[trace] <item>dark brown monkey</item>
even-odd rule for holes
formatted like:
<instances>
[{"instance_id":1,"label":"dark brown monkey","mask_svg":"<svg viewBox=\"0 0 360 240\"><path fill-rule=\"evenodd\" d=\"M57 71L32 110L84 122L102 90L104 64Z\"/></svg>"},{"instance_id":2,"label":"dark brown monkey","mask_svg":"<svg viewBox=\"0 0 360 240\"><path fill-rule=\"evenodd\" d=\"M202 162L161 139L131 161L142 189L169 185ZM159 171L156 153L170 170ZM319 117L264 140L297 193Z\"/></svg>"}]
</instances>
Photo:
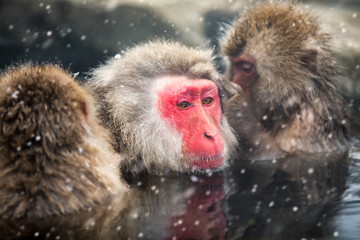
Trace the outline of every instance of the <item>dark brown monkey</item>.
<instances>
[{"instance_id":1,"label":"dark brown monkey","mask_svg":"<svg viewBox=\"0 0 360 240\"><path fill-rule=\"evenodd\" d=\"M235 144L236 140L222 112L220 86L221 75L217 72L212 62L211 51L190 48L177 43L171 42L154 41L130 49L122 56L111 59L104 65L94 71L88 86L101 104L101 116L105 126L109 128L116 138L115 149L126 154L123 170L135 174L145 169L149 173L162 173L168 170L179 171L209 171L223 168L227 163L231 150Z\"/></svg>"},{"instance_id":2,"label":"dark brown monkey","mask_svg":"<svg viewBox=\"0 0 360 240\"><path fill-rule=\"evenodd\" d=\"M222 51L228 58L227 77L233 82L240 85L249 108L281 149L290 152L298 151L309 152L322 152L348 148L350 144L348 133L349 125L349 111L338 82L342 77L339 65L334 59L330 43L331 36L323 31L316 18L306 9L287 3L274 3L266 2L255 6L246 11L225 34L222 44ZM238 124L236 120L229 123L234 127Z\"/></svg>"},{"instance_id":3,"label":"dark brown monkey","mask_svg":"<svg viewBox=\"0 0 360 240\"><path fill-rule=\"evenodd\" d=\"M89 93L79 86L70 75L58 67L50 65L22 66L11 69L1 75L0 80L0 212L1 218L40 217L69 213L91 207L105 200L110 196L124 189L124 185L120 181L120 176L119 166L121 158L112 149L108 132L100 125L100 121L95 114L96 110L92 98Z\"/></svg>"}]
</instances>

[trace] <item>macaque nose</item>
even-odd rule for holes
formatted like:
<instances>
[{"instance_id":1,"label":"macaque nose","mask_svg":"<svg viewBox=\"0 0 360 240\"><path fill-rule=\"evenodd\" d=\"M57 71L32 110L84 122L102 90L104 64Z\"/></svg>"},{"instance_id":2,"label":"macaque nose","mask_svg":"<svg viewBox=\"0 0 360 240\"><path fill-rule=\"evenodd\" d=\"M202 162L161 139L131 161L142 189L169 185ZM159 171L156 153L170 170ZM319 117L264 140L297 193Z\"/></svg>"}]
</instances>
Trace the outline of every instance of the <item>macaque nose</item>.
<instances>
[{"instance_id":1,"label":"macaque nose","mask_svg":"<svg viewBox=\"0 0 360 240\"><path fill-rule=\"evenodd\" d=\"M218 133L217 129L214 127L214 129L208 130L204 132L204 136L208 139L213 139Z\"/></svg>"},{"instance_id":2,"label":"macaque nose","mask_svg":"<svg viewBox=\"0 0 360 240\"><path fill-rule=\"evenodd\" d=\"M204 136L208 139L212 139L212 136L211 136L206 133L204 133Z\"/></svg>"},{"instance_id":3,"label":"macaque nose","mask_svg":"<svg viewBox=\"0 0 360 240\"><path fill-rule=\"evenodd\" d=\"M203 129L205 138L210 140L215 138L214 137L218 134L218 128L214 121L211 117L206 114L203 114L202 118L203 118L200 124L203 126L201 128Z\"/></svg>"}]
</instances>

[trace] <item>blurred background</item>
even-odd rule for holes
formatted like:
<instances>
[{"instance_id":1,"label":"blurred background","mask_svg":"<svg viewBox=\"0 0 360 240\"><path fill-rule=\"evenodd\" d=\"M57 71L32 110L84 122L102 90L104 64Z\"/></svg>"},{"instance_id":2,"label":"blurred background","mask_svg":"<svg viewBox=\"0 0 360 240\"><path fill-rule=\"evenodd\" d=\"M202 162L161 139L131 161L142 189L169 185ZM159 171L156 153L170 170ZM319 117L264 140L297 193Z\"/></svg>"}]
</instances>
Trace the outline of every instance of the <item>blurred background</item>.
<instances>
[{"instance_id":1,"label":"blurred background","mask_svg":"<svg viewBox=\"0 0 360 240\"><path fill-rule=\"evenodd\" d=\"M203 46L217 47L217 40L221 35L224 24L233 22L239 12L257 2L253 0L125 0L0 0L0 68L4 69L14 63L35 62L57 62L84 80L86 72L102 63L108 58L121 53L133 45L156 37L166 39L173 39L194 47ZM344 67L349 79L343 84L356 98L360 98L360 0L347 0L327 1L298 1L312 9L314 14L320 18L323 24L334 36L334 46L340 62Z\"/></svg>"}]
</instances>

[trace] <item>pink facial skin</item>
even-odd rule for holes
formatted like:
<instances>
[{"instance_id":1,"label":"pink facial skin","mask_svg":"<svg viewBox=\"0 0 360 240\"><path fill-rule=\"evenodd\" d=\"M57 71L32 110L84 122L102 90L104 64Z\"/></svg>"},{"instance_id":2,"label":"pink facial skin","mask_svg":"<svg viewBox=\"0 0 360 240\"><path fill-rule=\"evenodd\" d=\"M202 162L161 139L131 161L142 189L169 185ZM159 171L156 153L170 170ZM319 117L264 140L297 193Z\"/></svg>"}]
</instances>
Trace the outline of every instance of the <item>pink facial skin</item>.
<instances>
[{"instance_id":1,"label":"pink facial skin","mask_svg":"<svg viewBox=\"0 0 360 240\"><path fill-rule=\"evenodd\" d=\"M183 149L191 161L192 167L203 170L220 168L224 162L223 150L224 152L224 140L220 128L221 117L222 115L219 95L218 94L218 89L214 82L206 79L196 79L190 80L185 77L177 76L170 76L163 80L167 82L158 88L158 97L157 106L162 118L169 122L183 136L182 141Z\"/></svg>"}]
</instances>

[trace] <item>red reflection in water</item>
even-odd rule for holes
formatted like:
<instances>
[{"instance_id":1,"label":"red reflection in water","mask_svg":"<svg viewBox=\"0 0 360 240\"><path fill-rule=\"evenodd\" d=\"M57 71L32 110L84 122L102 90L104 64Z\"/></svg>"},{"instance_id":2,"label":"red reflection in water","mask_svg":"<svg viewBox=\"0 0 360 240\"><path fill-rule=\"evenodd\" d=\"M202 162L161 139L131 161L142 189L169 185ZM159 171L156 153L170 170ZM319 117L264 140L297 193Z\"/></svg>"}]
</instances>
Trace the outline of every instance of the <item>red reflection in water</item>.
<instances>
[{"instance_id":1,"label":"red reflection in water","mask_svg":"<svg viewBox=\"0 0 360 240\"><path fill-rule=\"evenodd\" d=\"M221 207L225 194L223 185L224 181L223 177L215 177L217 178L201 179L195 186L199 188L187 201L187 210L185 214L172 217L170 225L167 229L170 233L170 237L164 239L169 240L200 239L225 239L226 220Z\"/></svg>"}]
</instances>

